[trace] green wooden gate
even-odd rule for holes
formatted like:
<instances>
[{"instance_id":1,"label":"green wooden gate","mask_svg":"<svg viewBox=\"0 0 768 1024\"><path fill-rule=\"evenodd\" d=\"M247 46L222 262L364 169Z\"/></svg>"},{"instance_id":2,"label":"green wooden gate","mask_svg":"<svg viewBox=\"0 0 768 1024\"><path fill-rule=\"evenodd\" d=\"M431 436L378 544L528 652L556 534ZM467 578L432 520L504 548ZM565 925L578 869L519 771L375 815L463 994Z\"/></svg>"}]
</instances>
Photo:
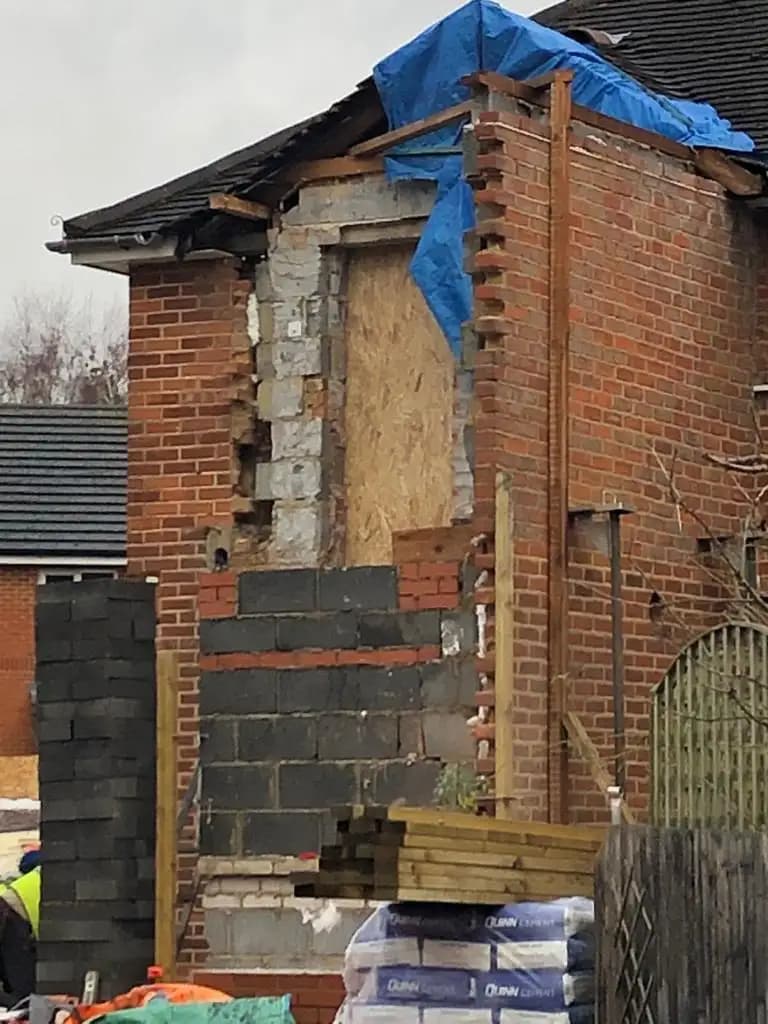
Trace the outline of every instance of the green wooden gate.
<instances>
[{"instance_id":1,"label":"green wooden gate","mask_svg":"<svg viewBox=\"0 0 768 1024\"><path fill-rule=\"evenodd\" d=\"M716 828L764 828L768 823L768 629L750 624L731 623L704 634L683 650L653 694L652 723L652 781L651 820L655 825L700 826Z\"/></svg>"}]
</instances>

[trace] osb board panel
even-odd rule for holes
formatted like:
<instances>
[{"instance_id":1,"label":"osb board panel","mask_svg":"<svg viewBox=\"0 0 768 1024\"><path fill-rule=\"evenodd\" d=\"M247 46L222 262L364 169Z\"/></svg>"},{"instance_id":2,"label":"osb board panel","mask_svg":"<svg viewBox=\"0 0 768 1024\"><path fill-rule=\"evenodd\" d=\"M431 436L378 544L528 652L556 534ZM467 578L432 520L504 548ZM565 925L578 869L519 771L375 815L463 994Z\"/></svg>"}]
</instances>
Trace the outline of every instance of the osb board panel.
<instances>
[{"instance_id":1,"label":"osb board panel","mask_svg":"<svg viewBox=\"0 0 768 1024\"><path fill-rule=\"evenodd\" d=\"M346 561L348 565L391 564L393 556L392 535L395 531L450 525L452 510L452 419L455 364L450 349L409 272L411 249L397 247L356 250L350 257L347 320L346 465L345 469L347 510Z\"/></svg>"},{"instance_id":2,"label":"osb board panel","mask_svg":"<svg viewBox=\"0 0 768 1024\"><path fill-rule=\"evenodd\" d=\"M0 798L13 799L20 799L25 798L38 799L38 758L35 754L27 756L0 756Z\"/></svg>"}]
</instances>

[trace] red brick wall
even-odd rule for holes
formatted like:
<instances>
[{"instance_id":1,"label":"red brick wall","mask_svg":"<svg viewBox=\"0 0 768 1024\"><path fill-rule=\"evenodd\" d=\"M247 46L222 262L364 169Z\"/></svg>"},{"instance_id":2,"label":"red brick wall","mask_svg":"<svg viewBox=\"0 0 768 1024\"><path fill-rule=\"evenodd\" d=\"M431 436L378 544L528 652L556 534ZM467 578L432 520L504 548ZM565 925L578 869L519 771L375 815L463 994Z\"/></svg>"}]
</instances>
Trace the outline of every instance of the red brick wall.
<instances>
[{"instance_id":1,"label":"red brick wall","mask_svg":"<svg viewBox=\"0 0 768 1024\"><path fill-rule=\"evenodd\" d=\"M290 994L292 998L292 1012L297 1024L332 1024L345 995L343 981L340 975L309 973L273 973L205 971L195 973L194 983L218 989L238 998L261 996L272 996Z\"/></svg>"},{"instance_id":2,"label":"red brick wall","mask_svg":"<svg viewBox=\"0 0 768 1024\"><path fill-rule=\"evenodd\" d=\"M233 491L232 401L238 384L250 374L250 347L246 329L246 304L250 286L227 261L205 261L176 266L140 267L132 270L130 292L129 405L127 575L158 576L158 648L178 650L180 679L179 712L181 785L185 784L198 754L198 660L197 619L198 577L206 569L205 538L207 526L231 526ZM204 952L202 923L192 923L187 948ZM189 877L190 858L181 859L181 882Z\"/></svg>"},{"instance_id":3,"label":"red brick wall","mask_svg":"<svg viewBox=\"0 0 768 1024\"><path fill-rule=\"evenodd\" d=\"M668 465L675 459L677 487L704 513L715 532L735 533L744 504L721 472L703 462L701 451L745 455L753 439L750 400L755 371L756 285L765 244L747 209L725 199L720 189L675 162L627 141L574 126L572 164L571 371L569 385L570 445L570 506L600 506L620 500L636 511L624 520L628 797L642 811L647 801L649 694L681 645L723 614L722 595L694 561L699 526L684 518L681 531L656 454ZM482 345L477 358L476 485L478 530L492 530L495 468L510 470L514 484L516 637L515 645L517 804L519 813L542 819L554 811L558 735L548 731L547 626L547 448L549 183L547 124L522 115L486 114L477 130L481 153L479 251L475 260L476 312ZM606 556L590 552L582 537L574 537L571 553L570 707L580 714L608 766L611 752L610 613ZM605 816L605 802L583 766L571 761L571 818L585 822ZM651 621L648 605L654 590L675 609L661 624Z\"/></svg>"},{"instance_id":4,"label":"red brick wall","mask_svg":"<svg viewBox=\"0 0 768 1024\"><path fill-rule=\"evenodd\" d=\"M3 630L2 648L0 652L0 692L2 696L2 715L0 719L0 756L36 754L36 742L29 688L34 678L35 664L35 604L38 572L33 568L0 567L0 620Z\"/></svg>"}]
</instances>

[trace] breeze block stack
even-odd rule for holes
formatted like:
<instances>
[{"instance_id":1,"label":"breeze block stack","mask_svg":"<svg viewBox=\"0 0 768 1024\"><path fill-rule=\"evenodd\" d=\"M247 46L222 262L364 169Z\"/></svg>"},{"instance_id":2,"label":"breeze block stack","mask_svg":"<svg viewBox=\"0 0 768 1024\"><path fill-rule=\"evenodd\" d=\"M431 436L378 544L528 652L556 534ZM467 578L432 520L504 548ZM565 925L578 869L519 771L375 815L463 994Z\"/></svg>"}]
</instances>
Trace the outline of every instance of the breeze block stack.
<instances>
[{"instance_id":1,"label":"breeze block stack","mask_svg":"<svg viewBox=\"0 0 768 1024\"><path fill-rule=\"evenodd\" d=\"M44 856L37 986L41 992L79 994L86 970L100 971L102 996L108 997L143 981L154 958L155 730L155 594L151 584L122 580L48 584L39 588L37 611L37 687L42 848Z\"/></svg>"},{"instance_id":2,"label":"breeze block stack","mask_svg":"<svg viewBox=\"0 0 768 1024\"><path fill-rule=\"evenodd\" d=\"M231 605L226 604L226 587L212 575L201 598L201 672L202 853L227 858L314 853L335 834L329 809L344 803L389 803L402 799L417 805L431 804L443 765L474 762L474 743L467 724L477 691L475 614L472 605L462 608L458 560L445 572L452 576L452 587L433 596L438 607L413 606L413 586L403 587L403 574L394 566L247 572L231 580Z\"/></svg>"}]
</instances>

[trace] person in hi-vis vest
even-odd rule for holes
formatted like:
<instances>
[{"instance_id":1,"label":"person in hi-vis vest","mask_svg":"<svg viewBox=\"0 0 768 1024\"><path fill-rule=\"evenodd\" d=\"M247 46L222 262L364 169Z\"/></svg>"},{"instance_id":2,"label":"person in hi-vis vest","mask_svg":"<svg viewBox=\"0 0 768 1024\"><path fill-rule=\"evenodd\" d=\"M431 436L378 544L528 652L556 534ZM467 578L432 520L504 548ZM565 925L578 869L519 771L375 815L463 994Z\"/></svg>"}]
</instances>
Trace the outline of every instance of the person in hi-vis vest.
<instances>
[{"instance_id":1,"label":"person in hi-vis vest","mask_svg":"<svg viewBox=\"0 0 768 1024\"><path fill-rule=\"evenodd\" d=\"M39 865L22 874L0 890L0 978L4 991L3 1002L10 1008L32 993L35 986L36 946L39 930L41 875L41 869Z\"/></svg>"}]
</instances>

